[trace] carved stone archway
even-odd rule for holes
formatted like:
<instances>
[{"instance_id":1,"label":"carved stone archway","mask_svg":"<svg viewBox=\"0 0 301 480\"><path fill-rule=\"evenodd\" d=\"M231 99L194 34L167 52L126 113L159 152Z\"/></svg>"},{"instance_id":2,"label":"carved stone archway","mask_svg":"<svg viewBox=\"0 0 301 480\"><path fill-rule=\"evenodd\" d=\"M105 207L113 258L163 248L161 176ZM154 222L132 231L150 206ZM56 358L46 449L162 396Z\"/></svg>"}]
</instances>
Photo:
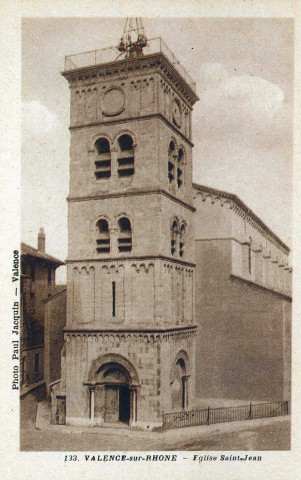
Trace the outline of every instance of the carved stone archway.
<instances>
[{"instance_id":1,"label":"carved stone archway","mask_svg":"<svg viewBox=\"0 0 301 480\"><path fill-rule=\"evenodd\" d=\"M137 416L137 390L140 384L136 369L130 361L121 355L110 353L112 354L103 354L93 361L88 373L86 383L90 392L90 420L93 425L101 425L105 423L123 423L131 425L136 422Z\"/></svg>"},{"instance_id":2,"label":"carved stone archway","mask_svg":"<svg viewBox=\"0 0 301 480\"><path fill-rule=\"evenodd\" d=\"M190 376L190 363L189 358L187 354L184 350L180 350L176 356L172 365L170 376L171 392L171 396L172 410L180 410L187 409L189 400L188 393L188 380Z\"/></svg>"}]
</instances>

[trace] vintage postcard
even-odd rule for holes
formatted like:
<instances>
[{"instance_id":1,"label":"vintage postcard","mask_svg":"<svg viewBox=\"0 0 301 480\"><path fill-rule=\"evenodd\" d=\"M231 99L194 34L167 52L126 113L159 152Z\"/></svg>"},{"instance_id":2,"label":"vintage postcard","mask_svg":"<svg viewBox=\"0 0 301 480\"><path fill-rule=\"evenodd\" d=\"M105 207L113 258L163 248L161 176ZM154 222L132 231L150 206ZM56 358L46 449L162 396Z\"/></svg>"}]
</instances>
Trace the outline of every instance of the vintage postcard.
<instances>
[{"instance_id":1,"label":"vintage postcard","mask_svg":"<svg viewBox=\"0 0 301 480\"><path fill-rule=\"evenodd\" d=\"M298 419L300 350L298 280L299 185L298 126L300 90L298 80L299 2L233 1L210 4L167 2L157 6L126 4L109 6L97 1L75 6L65 2L6 2L2 9L3 96L2 207L3 212L1 285L3 314L2 465L3 478L97 478L142 477L258 479L294 479L300 476L300 423Z\"/></svg>"}]
</instances>

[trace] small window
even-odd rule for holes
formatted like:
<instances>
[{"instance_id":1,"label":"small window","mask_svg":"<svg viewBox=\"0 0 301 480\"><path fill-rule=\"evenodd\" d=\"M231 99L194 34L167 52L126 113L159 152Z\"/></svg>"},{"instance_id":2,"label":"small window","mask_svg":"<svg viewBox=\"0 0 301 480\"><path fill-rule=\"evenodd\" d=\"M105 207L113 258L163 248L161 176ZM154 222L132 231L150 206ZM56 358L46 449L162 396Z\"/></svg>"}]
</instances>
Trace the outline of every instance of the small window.
<instances>
[{"instance_id":1,"label":"small window","mask_svg":"<svg viewBox=\"0 0 301 480\"><path fill-rule=\"evenodd\" d=\"M122 135L118 140L119 147L118 160L118 175L121 177L134 175L134 157L133 140L131 136L127 135Z\"/></svg>"},{"instance_id":2,"label":"small window","mask_svg":"<svg viewBox=\"0 0 301 480\"><path fill-rule=\"evenodd\" d=\"M106 138L99 138L95 143L96 156L95 165L95 175L97 179L108 178L111 176L111 161L110 144Z\"/></svg>"},{"instance_id":3,"label":"small window","mask_svg":"<svg viewBox=\"0 0 301 480\"><path fill-rule=\"evenodd\" d=\"M178 158L177 177L177 182L178 188L182 188L181 187L183 183L183 169L184 157L184 153L182 148L180 148L178 154Z\"/></svg>"},{"instance_id":4,"label":"small window","mask_svg":"<svg viewBox=\"0 0 301 480\"><path fill-rule=\"evenodd\" d=\"M122 135L119 139L118 141L120 148L121 151L131 151L133 148L133 141L130 135Z\"/></svg>"},{"instance_id":5,"label":"small window","mask_svg":"<svg viewBox=\"0 0 301 480\"><path fill-rule=\"evenodd\" d=\"M178 229L178 225L175 219L172 224L171 231L171 254L174 255L176 251L178 238L178 233L179 233Z\"/></svg>"},{"instance_id":6,"label":"small window","mask_svg":"<svg viewBox=\"0 0 301 480\"><path fill-rule=\"evenodd\" d=\"M47 276L48 285L51 285L52 281L52 271L51 267L48 267Z\"/></svg>"},{"instance_id":7,"label":"small window","mask_svg":"<svg viewBox=\"0 0 301 480\"><path fill-rule=\"evenodd\" d=\"M109 253L110 251L110 239L109 226L108 222L104 219L100 219L97 223L98 232L98 236L97 241L96 239L97 249L96 247L98 253Z\"/></svg>"},{"instance_id":8,"label":"small window","mask_svg":"<svg viewBox=\"0 0 301 480\"><path fill-rule=\"evenodd\" d=\"M175 144L172 140L169 145L168 158L168 176L169 182L170 184L173 182L175 175L175 171L174 173L175 168L174 163L175 145Z\"/></svg>"},{"instance_id":9,"label":"small window","mask_svg":"<svg viewBox=\"0 0 301 480\"><path fill-rule=\"evenodd\" d=\"M119 229L118 236L118 246L119 252L127 252L132 250L132 237L131 224L129 219L125 217L124 217L119 220L118 225Z\"/></svg>"},{"instance_id":10,"label":"small window","mask_svg":"<svg viewBox=\"0 0 301 480\"><path fill-rule=\"evenodd\" d=\"M181 225L180 234L179 252L180 257L183 257L184 253L184 249L185 231L185 225L183 224Z\"/></svg>"}]
</instances>

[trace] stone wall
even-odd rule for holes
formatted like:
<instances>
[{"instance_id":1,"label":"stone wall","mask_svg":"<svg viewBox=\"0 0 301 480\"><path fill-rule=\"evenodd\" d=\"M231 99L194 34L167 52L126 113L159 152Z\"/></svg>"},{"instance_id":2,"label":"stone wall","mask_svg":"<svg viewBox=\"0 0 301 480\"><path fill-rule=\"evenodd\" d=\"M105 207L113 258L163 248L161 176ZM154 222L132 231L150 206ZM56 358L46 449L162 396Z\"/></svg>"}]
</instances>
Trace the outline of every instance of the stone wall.
<instances>
[{"instance_id":1,"label":"stone wall","mask_svg":"<svg viewBox=\"0 0 301 480\"><path fill-rule=\"evenodd\" d=\"M22 349L21 366L21 375L24 377L21 380L22 386L33 384L42 380L44 376L44 350L43 346L36 346L34 347L27 347Z\"/></svg>"},{"instance_id":2,"label":"stone wall","mask_svg":"<svg viewBox=\"0 0 301 480\"><path fill-rule=\"evenodd\" d=\"M90 392L87 384L92 367L96 369L102 366L96 365L98 357L108 353L115 358L118 363L118 356L129 361L137 373L139 384L137 388L137 411L136 426L148 429L160 424L162 420L162 413L171 409L171 373L178 353L184 350L189 358L190 365L188 369L193 377L194 371L193 367L194 361L194 328L193 330L166 333L154 332L148 333L141 331L122 331L66 333L66 380L67 402L67 424L91 424L90 399ZM193 396L193 380L190 395Z\"/></svg>"},{"instance_id":3,"label":"stone wall","mask_svg":"<svg viewBox=\"0 0 301 480\"><path fill-rule=\"evenodd\" d=\"M97 328L117 326L163 326L188 325L194 323L194 267L166 260L155 259L139 261L134 259L120 259L120 261L109 261L71 262L68 266L68 292L67 325L79 328ZM115 281L115 308L113 312L113 294L112 285Z\"/></svg>"},{"instance_id":4,"label":"stone wall","mask_svg":"<svg viewBox=\"0 0 301 480\"><path fill-rule=\"evenodd\" d=\"M45 325L44 360L44 376L47 392L49 395L49 384L61 378L61 353L64 343L64 335L63 330L66 324L66 288L45 301Z\"/></svg>"},{"instance_id":5,"label":"stone wall","mask_svg":"<svg viewBox=\"0 0 301 480\"><path fill-rule=\"evenodd\" d=\"M222 192L209 192L199 187L195 192L195 205L197 209L195 221L195 240L232 239L232 252L230 253L231 265L230 269L232 274L256 283L273 290L291 296L292 270L289 265L289 249L260 221L256 221L253 214L249 214L240 205L241 201L230 199L231 195L223 196Z\"/></svg>"},{"instance_id":6,"label":"stone wall","mask_svg":"<svg viewBox=\"0 0 301 480\"><path fill-rule=\"evenodd\" d=\"M257 400L268 401L289 399L290 367L290 298L235 276L231 276L231 256L233 240L205 240L196 242L196 320L198 324L196 379L198 396L204 398L229 398L237 400Z\"/></svg>"}]
</instances>

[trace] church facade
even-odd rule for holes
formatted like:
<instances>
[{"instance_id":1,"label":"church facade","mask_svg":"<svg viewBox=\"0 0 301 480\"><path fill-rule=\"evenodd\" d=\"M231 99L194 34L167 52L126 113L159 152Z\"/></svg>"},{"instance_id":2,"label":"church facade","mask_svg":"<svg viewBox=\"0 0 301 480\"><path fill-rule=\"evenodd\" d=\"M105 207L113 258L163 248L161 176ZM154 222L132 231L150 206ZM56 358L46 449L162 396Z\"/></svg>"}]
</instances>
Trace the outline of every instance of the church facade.
<instances>
[{"instance_id":1,"label":"church facade","mask_svg":"<svg viewBox=\"0 0 301 480\"><path fill-rule=\"evenodd\" d=\"M68 80L71 94L69 224L67 299L67 314L62 362L62 379L52 387L52 422L96 426L125 424L150 431L161 427L163 413L193 409L199 398L226 398L270 400L287 397L289 388L290 269L288 263L289 249L234 195L192 183L192 148L191 117L193 107L198 98L188 75L182 71L159 49L156 53L142 55L136 54L124 59L64 70L63 75Z\"/></svg>"}]
</instances>

